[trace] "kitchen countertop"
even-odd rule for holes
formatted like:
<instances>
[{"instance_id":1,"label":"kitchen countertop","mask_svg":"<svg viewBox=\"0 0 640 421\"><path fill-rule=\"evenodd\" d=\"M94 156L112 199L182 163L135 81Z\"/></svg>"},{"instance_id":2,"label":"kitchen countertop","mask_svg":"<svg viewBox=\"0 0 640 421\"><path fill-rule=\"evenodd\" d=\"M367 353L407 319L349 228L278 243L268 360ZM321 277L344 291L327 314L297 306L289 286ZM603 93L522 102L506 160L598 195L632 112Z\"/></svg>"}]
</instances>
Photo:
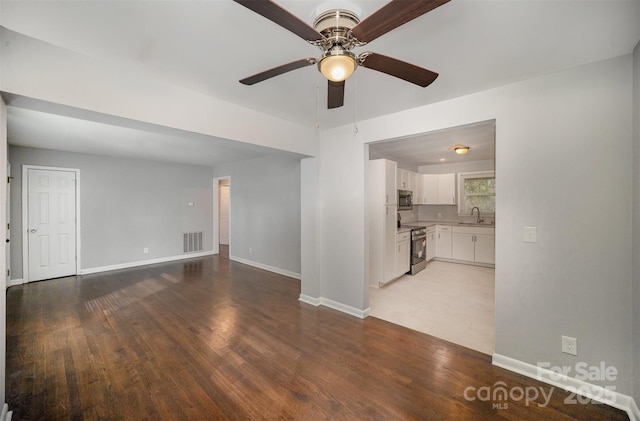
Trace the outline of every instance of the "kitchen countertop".
<instances>
[{"instance_id":1,"label":"kitchen countertop","mask_svg":"<svg viewBox=\"0 0 640 421\"><path fill-rule=\"evenodd\" d=\"M441 220L437 221L417 221L407 222L402 225L411 226L421 226L428 227L438 225L460 226L477 227L482 227L495 228L496 224L488 224L484 223L480 224L474 223L465 223L457 221L444 221Z\"/></svg>"},{"instance_id":2,"label":"kitchen countertop","mask_svg":"<svg viewBox=\"0 0 640 421\"><path fill-rule=\"evenodd\" d=\"M402 226L396 229L398 234L402 233L409 232L411 231L411 227L406 226Z\"/></svg>"}]
</instances>

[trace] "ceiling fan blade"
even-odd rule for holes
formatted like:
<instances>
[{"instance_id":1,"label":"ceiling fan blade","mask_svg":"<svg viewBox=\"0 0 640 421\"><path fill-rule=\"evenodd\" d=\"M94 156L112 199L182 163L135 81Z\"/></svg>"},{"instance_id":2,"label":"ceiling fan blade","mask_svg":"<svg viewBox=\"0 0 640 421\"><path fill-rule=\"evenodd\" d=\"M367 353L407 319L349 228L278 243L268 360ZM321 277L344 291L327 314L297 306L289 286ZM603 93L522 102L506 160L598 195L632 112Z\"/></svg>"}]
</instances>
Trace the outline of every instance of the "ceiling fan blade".
<instances>
[{"instance_id":1,"label":"ceiling fan blade","mask_svg":"<svg viewBox=\"0 0 640 421\"><path fill-rule=\"evenodd\" d=\"M312 27L285 9L270 0L233 0L240 4L268 19L288 30L307 41L316 41L326 38Z\"/></svg>"},{"instance_id":2,"label":"ceiling fan blade","mask_svg":"<svg viewBox=\"0 0 640 421\"><path fill-rule=\"evenodd\" d=\"M425 87L429 85L438 77L438 73L386 56L368 52L361 54L367 56L361 64L363 67L382 72L420 86Z\"/></svg>"},{"instance_id":3,"label":"ceiling fan blade","mask_svg":"<svg viewBox=\"0 0 640 421\"><path fill-rule=\"evenodd\" d=\"M282 65L256 74L240 80L240 83L247 85L252 85L265 80L279 75L294 70L311 65L316 63L316 58L305 58Z\"/></svg>"},{"instance_id":4,"label":"ceiling fan blade","mask_svg":"<svg viewBox=\"0 0 640 421\"><path fill-rule=\"evenodd\" d=\"M358 40L362 42L370 42L380 36L450 1L451 0L393 0L362 21L351 30L352 35Z\"/></svg>"},{"instance_id":5,"label":"ceiling fan blade","mask_svg":"<svg viewBox=\"0 0 640 421\"><path fill-rule=\"evenodd\" d=\"M344 97L345 81L340 82L336 82L328 81L328 109L337 108L343 106L344 102Z\"/></svg>"}]
</instances>

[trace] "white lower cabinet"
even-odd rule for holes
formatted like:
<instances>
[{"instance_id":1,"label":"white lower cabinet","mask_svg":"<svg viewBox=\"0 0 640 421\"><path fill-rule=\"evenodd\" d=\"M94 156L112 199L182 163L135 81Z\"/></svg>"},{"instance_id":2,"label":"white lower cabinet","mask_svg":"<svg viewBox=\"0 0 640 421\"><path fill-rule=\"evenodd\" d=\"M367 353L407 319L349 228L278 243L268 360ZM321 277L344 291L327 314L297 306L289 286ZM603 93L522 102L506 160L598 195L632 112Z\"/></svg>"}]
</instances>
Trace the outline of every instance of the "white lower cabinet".
<instances>
[{"instance_id":1,"label":"white lower cabinet","mask_svg":"<svg viewBox=\"0 0 640 421\"><path fill-rule=\"evenodd\" d=\"M396 251L397 219L397 207L393 206L386 207L384 230L385 229L384 251L383 278L380 282L388 282L392 280L396 277Z\"/></svg>"},{"instance_id":2,"label":"white lower cabinet","mask_svg":"<svg viewBox=\"0 0 640 421\"><path fill-rule=\"evenodd\" d=\"M475 253L474 234L452 232L452 249L451 256L453 259L469 261L475 261Z\"/></svg>"},{"instance_id":3,"label":"white lower cabinet","mask_svg":"<svg viewBox=\"0 0 640 421\"><path fill-rule=\"evenodd\" d=\"M491 264L495 264L495 233L494 228L474 227L457 227L452 227L451 258L464 261Z\"/></svg>"},{"instance_id":4,"label":"white lower cabinet","mask_svg":"<svg viewBox=\"0 0 640 421\"><path fill-rule=\"evenodd\" d=\"M478 262L491 264L495 264L495 234L486 235L484 234L476 234L475 251L475 261Z\"/></svg>"},{"instance_id":5,"label":"white lower cabinet","mask_svg":"<svg viewBox=\"0 0 640 421\"><path fill-rule=\"evenodd\" d=\"M401 276L408 272L410 268L410 232L406 232L402 233L397 233L396 270L395 276L396 278Z\"/></svg>"},{"instance_id":6,"label":"white lower cabinet","mask_svg":"<svg viewBox=\"0 0 640 421\"><path fill-rule=\"evenodd\" d=\"M431 260L435 257L436 251L436 230L434 226L429 226L431 227L427 227L426 236L426 260L427 262Z\"/></svg>"},{"instance_id":7,"label":"white lower cabinet","mask_svg":"<svg viewBox=\"0 0 640 421\"><path fill-rule=\"evenodd\" d=\"M452 239L451 226L437 225L436 228L436 246L435 257L446 258L451 258L452 246Z\"/></svg>"}]
</instances>

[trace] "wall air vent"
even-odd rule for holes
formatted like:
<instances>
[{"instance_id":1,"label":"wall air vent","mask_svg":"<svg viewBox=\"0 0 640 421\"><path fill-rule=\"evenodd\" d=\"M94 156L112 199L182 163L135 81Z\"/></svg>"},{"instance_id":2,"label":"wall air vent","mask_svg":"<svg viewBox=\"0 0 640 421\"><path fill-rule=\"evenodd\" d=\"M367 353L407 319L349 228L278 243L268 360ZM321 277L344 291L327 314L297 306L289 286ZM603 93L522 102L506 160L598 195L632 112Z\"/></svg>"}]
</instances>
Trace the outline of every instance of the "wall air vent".
<instances>
[{"instance_id":1,"label":"wall air vent","mask_svg":"<svg viewBox=\"0 0 640 421\"><path fill-rule=\"evenodd\" d=\"M183 233L183 252L188 253L202 251L203 249L203 231L197 232L189 232Z\"/></svg>"}]
</instances>

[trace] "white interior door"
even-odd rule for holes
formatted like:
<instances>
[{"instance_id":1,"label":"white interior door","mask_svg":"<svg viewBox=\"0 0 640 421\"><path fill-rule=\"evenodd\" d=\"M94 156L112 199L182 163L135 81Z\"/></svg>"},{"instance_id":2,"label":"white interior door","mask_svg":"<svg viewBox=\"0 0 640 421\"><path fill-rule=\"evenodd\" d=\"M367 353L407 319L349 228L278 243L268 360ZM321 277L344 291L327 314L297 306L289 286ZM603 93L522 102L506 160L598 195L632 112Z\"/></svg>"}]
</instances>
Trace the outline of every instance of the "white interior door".
<instances>
[{"instance_id":1,"label":"white interior door","mask_svg":"<svg viewBox=\"0 0 640 421\"><path fill-rule=\"evenodd\" d=\"M220 195L219 226L219 243L225 245L229 245L229 212L230 194L230 190L229 185L220 185Z\"/></svg>"},{"instance_id":2,"label":"white interior door","mask_svg":"<svg viewBox=\"0 0 640 421\"><path fill-rule=\"evenodd\" d=\"M76 274L76 175L75 171L34 169L30 168L28 172L28 223L27 227L28 245L28 281L35 281L72 275Z\"/></svg>"}]
</instances>

